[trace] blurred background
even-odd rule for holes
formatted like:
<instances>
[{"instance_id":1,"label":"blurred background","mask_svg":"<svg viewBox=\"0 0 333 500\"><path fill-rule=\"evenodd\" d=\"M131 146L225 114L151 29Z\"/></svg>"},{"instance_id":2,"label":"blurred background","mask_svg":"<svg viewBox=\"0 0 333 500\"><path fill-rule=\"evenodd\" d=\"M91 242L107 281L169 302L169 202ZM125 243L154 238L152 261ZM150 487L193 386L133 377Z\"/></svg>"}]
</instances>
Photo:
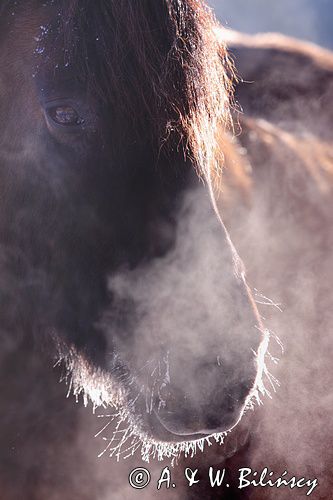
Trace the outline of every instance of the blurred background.
<instances>
[{"instance_id":1,"label":"blurred background","mask_svg":"<svg viewBox=\"0 0 333 500\"><path fill-rule=\"evenodd\" d=\"M333 49L333 0L207 0L214 9L217 17L223 25L247 33L252 33L272 31L284 33L299 38L317 43L328 48Z\"/></svg>"}]
</instances>

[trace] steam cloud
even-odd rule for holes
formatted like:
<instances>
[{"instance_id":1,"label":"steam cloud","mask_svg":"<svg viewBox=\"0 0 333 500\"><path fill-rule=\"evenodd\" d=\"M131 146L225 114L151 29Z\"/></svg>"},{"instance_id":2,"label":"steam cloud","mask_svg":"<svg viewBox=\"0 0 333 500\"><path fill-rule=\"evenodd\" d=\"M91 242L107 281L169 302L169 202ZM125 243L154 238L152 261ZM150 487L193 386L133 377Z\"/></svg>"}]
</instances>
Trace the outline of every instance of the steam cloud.
<instances>
[{"instance_id":1,"label":"steam cloud","mask_svg":"<svg viewBox=\"0 0 333 500\"><path fill-rule=\"evenodd\" d=\"M254 470L260 471L267 466L278 475L286 471L299 477L318 478L320 487L313 493L314 498L330 498L332 489L330 470L333 462L331 435L333 431L332 361L333 350L332 333L333 317L331 304L333 276L332 255L333 234L332 227L332 158L325 153L326 141L308 132L305 143L312 144L308 154L304 155L303 136L275 129L263 120L258 128L249 126L249 140L246 145L250 158L265 157L265 169L255 173L251 202L234 212L226 202L223 209L226 224L246 266L250 284L281 305L282 312L272 306L259 306L267 327L278 335L284 346L285 353L282 357L278 345L270 344L271 354L282 358L276 367L269 366L280 383L280 387L272 399L267 398L257 413L260 429L255 436L248 460ZM302 498L305 493L300 490L255 488L250 498L261 499L273 498L277 499ZM320 130L326 113L317 114L313 124L314 130ZM302 107L301 116L308 120L312 103L308 102L306 108ZM296 126L289 122L289 129ZM269 155L265 154L269 143ZM324 163L317 163L320 157Z\"/></svg>"}]
</instances>

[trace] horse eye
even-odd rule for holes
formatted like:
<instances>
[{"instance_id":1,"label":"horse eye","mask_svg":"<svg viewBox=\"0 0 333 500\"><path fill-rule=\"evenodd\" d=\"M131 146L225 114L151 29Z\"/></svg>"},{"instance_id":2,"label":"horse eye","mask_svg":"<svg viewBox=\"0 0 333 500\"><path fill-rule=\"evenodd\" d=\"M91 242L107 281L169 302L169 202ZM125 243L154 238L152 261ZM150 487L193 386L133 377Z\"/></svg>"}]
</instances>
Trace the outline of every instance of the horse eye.
<instances>
[{"instance_id":1,"label":"horse eye","mask_svg":"<svg viewBox=\"0 0 333 500\"><path fill-rule=\"evenodd\" d=\"M47 112L54 122L60 125L67 126L71 126L80 125L84 123L84 121L79 115L77 111L72 107L68 105L64 105L62 106L56 106L48 109Z\"/></svg>"}]
</instances>

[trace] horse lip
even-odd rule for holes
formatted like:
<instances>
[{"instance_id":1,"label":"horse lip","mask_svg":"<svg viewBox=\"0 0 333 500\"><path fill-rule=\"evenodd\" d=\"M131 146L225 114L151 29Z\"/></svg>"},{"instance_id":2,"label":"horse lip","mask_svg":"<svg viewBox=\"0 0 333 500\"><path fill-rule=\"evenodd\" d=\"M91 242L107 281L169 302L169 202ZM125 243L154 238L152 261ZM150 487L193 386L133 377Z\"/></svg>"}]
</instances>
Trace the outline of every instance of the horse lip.
<instances>
[{"instance_id":1,"label":"horse lip","mask_svg":"<svg viewBox=\"0 0 333 500\"><path fill-rule=\"evenodd\" d=\"M215 432L210 432L206 433L201 431L199 432L185 433L172 431L168 427L159 416L157 411L153 409L154 417L154 421L153 425L154 429L161 433L162 436L166 438L161 440L171 441L175 441L179 442L184 441L194 441L205 438L211 436Z\"/></svg>"},{"instance_id":2,"label":"horse lip","mask_svg":"<svg viewBox=\"0 0 333 500\"><path fill-rule=\"evenodd\" d=\"M223 447L219 449L219 453L217 457L217 464L224 460L232 458L235 455L246 446L250 438L252 427L248 420L248 416L245 416L245 422L239 427L237 424L232 430L224 432ZM207 434L203 433L185 434L179 434L171 431L166 428L154 409L154 430L158 430L162 432L162 434L157 436L158 440L170 443L173 442L178 443L183 442L196 441L207 438L220 432L212 432Z\"/></svg>"},{"instance_id":3,"label":"horse lip","mask_svg":"<svg viewBox=\"0 0 333 500\"><path fill-rule=\"evenodd\" d=\"M193 441L203 439L208 437L214 433L204 433L200 432L196 433L179 433L172 431L167 427L159 416L157 411L153 409L153 417L151 420L151 425L154 430L154 434L157 434L157 438L162 441L169 442L182 442Z\"/></svg>"}]
</instances>

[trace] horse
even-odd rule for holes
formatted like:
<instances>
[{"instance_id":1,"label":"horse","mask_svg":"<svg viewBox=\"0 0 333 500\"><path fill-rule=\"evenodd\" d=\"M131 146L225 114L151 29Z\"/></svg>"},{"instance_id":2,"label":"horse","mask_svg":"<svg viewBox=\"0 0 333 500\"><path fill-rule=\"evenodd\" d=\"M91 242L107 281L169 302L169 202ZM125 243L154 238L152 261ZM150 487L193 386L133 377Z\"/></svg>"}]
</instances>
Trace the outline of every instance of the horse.
<instances>
[{"instance_id":1,"label":"horse","mask_svg":"<svg viewBox=\"0 0 333 500\"><path fill-rule=\"evenodd\" d=\"M98 466L87 436L97 419L65 398L63 386L55 383L61 372L69 393L93 405L103 422L104 457L176 458L204 449L196 458L202 466L222 462L224 454L237 461L242 455L236 451L244 445L251 460L265 448L285 406L279 392L261 411L264 428L252 431L250 443L237 435L254 402L268 392L263 377L275 384L267 369L269 333L257 309L258 301L275 305L248 287L244 267L229 236L229 230L245 262L252 283L273 297L285 289L295 264L300 262L300 246L292 246L292 258L280 259L289 246L279 247L270 260L256 244L265 242L268 234L276 234L276 241L285 242L284 224L299 219L306 206L313 217L303 228L305 235L311 229L322 236L329 212L329 147L325 141L325 125L317 144L318 130L312 130L312 142L322 154L323 172L301 157L299 145L309 144L308 135L295 134L295 125L305 121L300 111L285 130L277 119L286 116L298 94L288 94L294 61L310 61L330 86L330 55L295 43L276 50L267 39L262 44L240 37L235 42L236 65L244 80L262 81L262 89L242 82L236 85L236 96L247 114L237 118L244 131L234 139L224 131L232 125L234 70L225 48L225 35L201 0L90 1L1 1L1 8L1 173L2 349L2 398L5 410L2 418L4 442L1 451L7 463L0 480L6 498L104 498L109 495L133 494L121 465L116 463L110 487L109 465ZM290 169L285 159L286 143L291 153L299 155L292 196L282 188ZM195 488L170 492L170 497L183 498L187 494L208 497L217 493L203 482ZM269 182L276 166L269 154L283 138L279 187ZM314 88L306 82L301 89L311 88L314 103L325 95L324 88ZM287 215L289 204L300 203L291 220ZM284 196L276 205L276 215L269 214L278 193ZM290 71L277 70L281 56ZM308 334L302 350L303 355L311 343ZM283 315L292 326L294 315L290 313ZM221 178L221 151L224 156L225 169ZM268 97L274 96L278 105L272 108ZM218 179L222 178L222 194L218 197ZM284 426L283 443L291 439ZM298 366L292 355L288 367ZM293 222L290 242L298 226ZM215 439L217 446L203 448ZM269 69L278 71L268 80ZM294 338L302 343L302 331ZM328 259L323 268L328 278ZM278 208L285 210L280 221ZM320 115L326 120L328 108ZM266 162L273 168L262 169Z\"/></svg>"},{"instance_id":2,"label":"horse","mask_svg":"<svg viewBox=\"0 0 333 500\"><path fill-rule=\"evenodd\" d=\"M50 364L62 365L69 392L98 408L111 408L119 423L106 449L125 455L140 449L143 457L176 455L213 437L218 441L240 421L247 408L264 388L262 381L268 337L246 279L244 268L218 212L213 185L219 173L217 130L230 122L231 66L214 30L216 21L203 2L191 0L99 1L1 1L1 146L1 331L5 339L2 350L3 366L8 370L14 347L19 345L24 359L37 346L51 358Z\"/></svg>"}]
</instances>

